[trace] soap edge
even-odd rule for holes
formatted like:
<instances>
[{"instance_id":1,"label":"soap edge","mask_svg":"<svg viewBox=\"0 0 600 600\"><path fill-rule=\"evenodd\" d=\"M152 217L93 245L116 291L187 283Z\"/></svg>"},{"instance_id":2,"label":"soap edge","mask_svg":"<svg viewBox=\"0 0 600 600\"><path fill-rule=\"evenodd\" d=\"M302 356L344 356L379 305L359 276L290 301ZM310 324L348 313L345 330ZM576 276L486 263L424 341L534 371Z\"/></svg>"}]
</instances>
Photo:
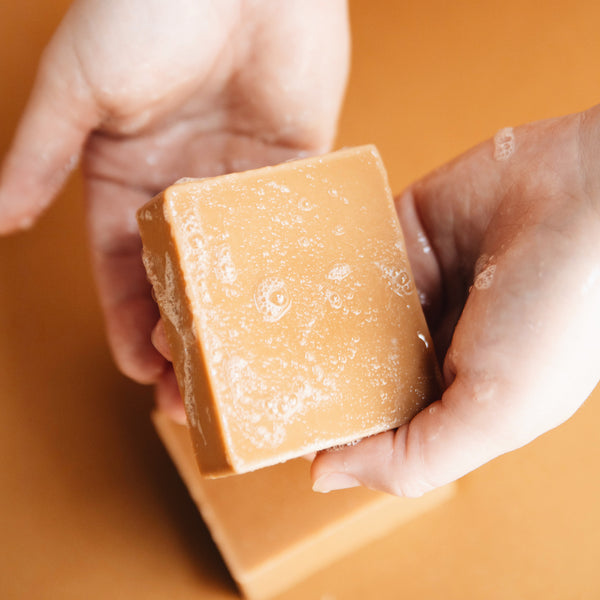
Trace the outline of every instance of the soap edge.
<instances>
[{"instance_id":1,"label":"soap edge","mask_svg":"<svg viewBox=\"0 0 600 600\"><path fill-rule=\"evenodd\" d=\"M195 419L189 413L191 408L184 403L187 419L187 424L192 440L197 463L200 470L222 475L232 474L233 469L229 459L220 422L214 414L210 418L199 404L200 400L208 406L209 411L214 413L215 405L211 381L204 363L203 348L197 339L195 346L197 372L193 375L203 380L210 391L209 397L200 399L194 395L194 405L201 420L207 419L211 422L207 426L201 422L200 429L191 425ZM177 242L172 233L171 225L165 213L168 188L143 206L137 212L137 219L144 251L154 256L154 249L150 248L153 235L167 248L167 252L178 252ZM166 316L157 298L158 307L163 319L170 349L176 359L173 364L183 364L179 359L183 353L178 346L184 344L174 326ZM202 450L204 437L209 430L215 433L209 447L219 450L211 453L213 460ZM177 279L180 295L185 294L185 281L179 268L177 266ZM189 313L189 308L178 301L178 309L186 313L191 324L194 325L194 318ZM183 392L180 373L176 379L183 399ZM153 213L150 221L143 216L147 210ZM172 263L178 265L178 260L170 256ZM150 274L146 273L148 279L152 285Z\"/></svg>"},{"instance_id":2,"label":"soap edge","mask_svg":"<svg viewBox=\"0 0 600 600\"><path fill-rule=\"evenodd\" d=\"M356 510L345 518L326 526L316 535L299 542L278 557L267 562L253 571L251 581L238 580L251 600L266 600L297 584L365 546L392 533L401 526L429 512L456 495L457 483L451 483L430 492L420 498L399 498L377 491L380 496L371 503ZM286 585L272 586L271 591L257 595L253 587L265 588L264 580L268 580L273 569L286 570ZM323 548L328 548L328 561L319 566L318 555L323 553ZM398 507L399 502L406 505L402 508ZM301 569L296 568L300 564L306 565ZM315 547L319 547L319 553L314 552ZM410 502L410 509L406 508Z\"/></svg>"},{"instance_id":3,"label":"soap edge","mask_svg":"<svg viewBox=\"0 0 600 600\"><path fill-rule=\"evenodd\" d=\"M350 154L359 151L367 151L378 158L381 167L385 170L380 154L375 144L371 143L357 146L345 147L326 153L297 158L279 163L251 169L214 176L199 178L190 178L184 177L174 182L165 189L163 194L170 190L177 191L187 187L197 188L210 187L213 181L218 180L226 184L246 178L260 178L262 173L267 176L272 171L284 165L291 165L300 166L307 165L316 161L319 162L322 158L337 155L341 158L346 154Z\"/></svg>"}]
</instances>

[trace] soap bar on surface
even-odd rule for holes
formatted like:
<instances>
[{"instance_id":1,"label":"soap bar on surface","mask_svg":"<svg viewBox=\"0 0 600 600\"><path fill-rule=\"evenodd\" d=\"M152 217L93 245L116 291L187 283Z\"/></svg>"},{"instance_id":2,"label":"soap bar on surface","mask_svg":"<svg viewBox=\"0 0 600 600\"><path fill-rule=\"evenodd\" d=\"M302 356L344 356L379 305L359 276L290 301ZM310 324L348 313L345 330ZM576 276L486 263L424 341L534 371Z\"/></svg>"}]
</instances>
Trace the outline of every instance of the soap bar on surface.
<instances>
[{"instance_id":1,"label":"soap bar on surface","mask_svg":"<svg viewBox=\"0 0 600 600\"><path fill-rule=\"evenodd\" d=\"M309 462L299 459L250 473L219 479L202 478L198 470L190 438L186 428L173 422L164 414L158 412L153 415L155 426L197 505L233 577L248 598L262 600L281 592L338 559L369 542L392 532L394 528L430 510L454 495L456 488L455 484L430 492L418 499L399 498L361 488L345 490L325 495L313 492L310 487Z\"/></svg>"},{"instance_id":2,"label":"soap bar on surface","mask_svg":"<svg viewBox=\"0 0 600 600\"><path fill-rule=\"evenodd\" d=\"M241 173L176 183L139 210L138 218L144 249L144 262L162 315L200 469L205 475L216 476L245 472L403 425L439 395L439 372L428 331L411 274L399 223L382 161L372 145Z\"/></svg>"}]
</instances>

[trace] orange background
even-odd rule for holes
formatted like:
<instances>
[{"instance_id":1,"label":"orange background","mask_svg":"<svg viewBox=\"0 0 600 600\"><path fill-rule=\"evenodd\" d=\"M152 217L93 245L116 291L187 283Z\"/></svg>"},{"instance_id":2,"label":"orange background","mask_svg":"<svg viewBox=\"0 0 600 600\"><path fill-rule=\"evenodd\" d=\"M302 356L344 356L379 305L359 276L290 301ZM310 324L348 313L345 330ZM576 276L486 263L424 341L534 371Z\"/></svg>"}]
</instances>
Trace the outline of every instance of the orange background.
<instances>
[{"instance_id":1,"label":"orange background","mask_svg":"<svg viewBox=\"0 0 600 600\"><path fill-rule=\"evenodd\" d=\"M0 241L0 598L72 599L139 598L236 598L236 591L210 538L152 429L149 419L150 392L125 380L111 365L86 256L80 181L77 175L34 230ZM353 69L337 145L378 144L396 190L504 126L583 109L599 101L600 5L594 0L576 2L521 0L485 1L357 0L351 3L354 40ZM597 435L600 418L600 394L598 390L572 420L523 449L494 461L461 481L456 499L323 571L283 596L287 599L343 600L356 598L403 599L555 599L600 597L600 446ZM0 4L0 148L5 151L31 84L39 54L68 4L65 0L25 0Z\"/></svg>"}]
</instances>

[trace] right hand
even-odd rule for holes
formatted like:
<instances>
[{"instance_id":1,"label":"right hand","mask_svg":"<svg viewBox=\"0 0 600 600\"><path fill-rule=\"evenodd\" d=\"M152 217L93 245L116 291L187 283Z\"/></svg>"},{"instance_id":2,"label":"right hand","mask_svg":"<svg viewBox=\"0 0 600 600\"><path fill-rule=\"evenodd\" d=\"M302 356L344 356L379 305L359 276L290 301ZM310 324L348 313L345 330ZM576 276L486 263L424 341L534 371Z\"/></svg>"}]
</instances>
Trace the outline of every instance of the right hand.
<instances>
[{"instance_id":1,"label":"right hand","mask_svg":"<svg viewBox=\"0 0 600 600\"><path fill-rule=\"evenodd\" d=\"M417 286L425 301L426 314L444 369L446 388L441 398L397 430L382 433L335 452L321 452L313 463L312 476L317 491L328 491L358 484L399 495L416 496L456 479L500 455L520 447L569 418L590 395L600 376L600 106L585 112L522 126L480 145L411 186L396 202Z\"/></svg>"}]
</instances>

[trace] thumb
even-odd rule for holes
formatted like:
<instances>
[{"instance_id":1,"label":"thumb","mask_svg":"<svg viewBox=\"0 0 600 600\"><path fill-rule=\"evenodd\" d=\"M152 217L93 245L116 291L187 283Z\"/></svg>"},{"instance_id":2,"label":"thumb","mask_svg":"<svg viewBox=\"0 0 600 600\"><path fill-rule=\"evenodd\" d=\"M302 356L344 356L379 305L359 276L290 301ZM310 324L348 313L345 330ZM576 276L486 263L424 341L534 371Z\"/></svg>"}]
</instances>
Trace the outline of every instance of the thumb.
<instances>
[{"instance_id":1,"label":"thumb","mask_svg":"<svg viewBox=\"0 0 600 600\"><path fill-rule=\"evenodd\" d=\"M398 199L397 206L416 283L441 361L445 356L459 318L468 322L468 308L463 312L470 270L475 263L482 232L494 207L496 182L495 166L488 156L490 152L489 144L483 144L415 184ZM469 396L464 379L453 372L448 376L446 363L445 373L448 386L441 399L423 410L404 426L363 440L357 444L320 453L313 462L312 475L315 490L322 492L360 485L402 496L419 496L429 490L454 480L488 460L499 452L489 438L479 432L465 406L464 399ZM474 184L476 179L485 181L486 197L475 200L473 191L482 187ZM457 229L471 232L472 236L457 235Z\"/></svg>"},{"instance_id":2,"label":"thumb","mask_svg":"<svg viewBox=\"0 0 600 600\"><path fill-rule=\"evenodd\" d=\"M456 328L444 365L446 381L451 382L440 400L426 408L399 429L368 438L353 446L322 453L313 462L312 473L315 491L327 491L360 484L401 496L416 496L455 480L500 455L519 448L568 419L586 399L598 381L597 357L599 350L600 319L595 317L600 296L600 284L582 300L577 280L588 281L594 267L583 258L556 269L557 277L532 278L537 289L522 285L529 268L514 276L533 252L532 245L521 248L513 246L507 256L498 256L496 262L479 273Z\"/></svg>"},{"instance_id":3,"label":"thumb","mask_svg":"<svg viewBox=\"0 0 600 600\"><path fill-rule=\"evenodd\" d=\"M88 134L99 122L96 104L89 88L81 74L76 54L63 30L59 29L45 51L40 63L32 92L18 126L12 143L4 159L0 172L0 233L8 233L31 226L35 220L51 202L76 164Z\"/></svg>"}]
</instances>

